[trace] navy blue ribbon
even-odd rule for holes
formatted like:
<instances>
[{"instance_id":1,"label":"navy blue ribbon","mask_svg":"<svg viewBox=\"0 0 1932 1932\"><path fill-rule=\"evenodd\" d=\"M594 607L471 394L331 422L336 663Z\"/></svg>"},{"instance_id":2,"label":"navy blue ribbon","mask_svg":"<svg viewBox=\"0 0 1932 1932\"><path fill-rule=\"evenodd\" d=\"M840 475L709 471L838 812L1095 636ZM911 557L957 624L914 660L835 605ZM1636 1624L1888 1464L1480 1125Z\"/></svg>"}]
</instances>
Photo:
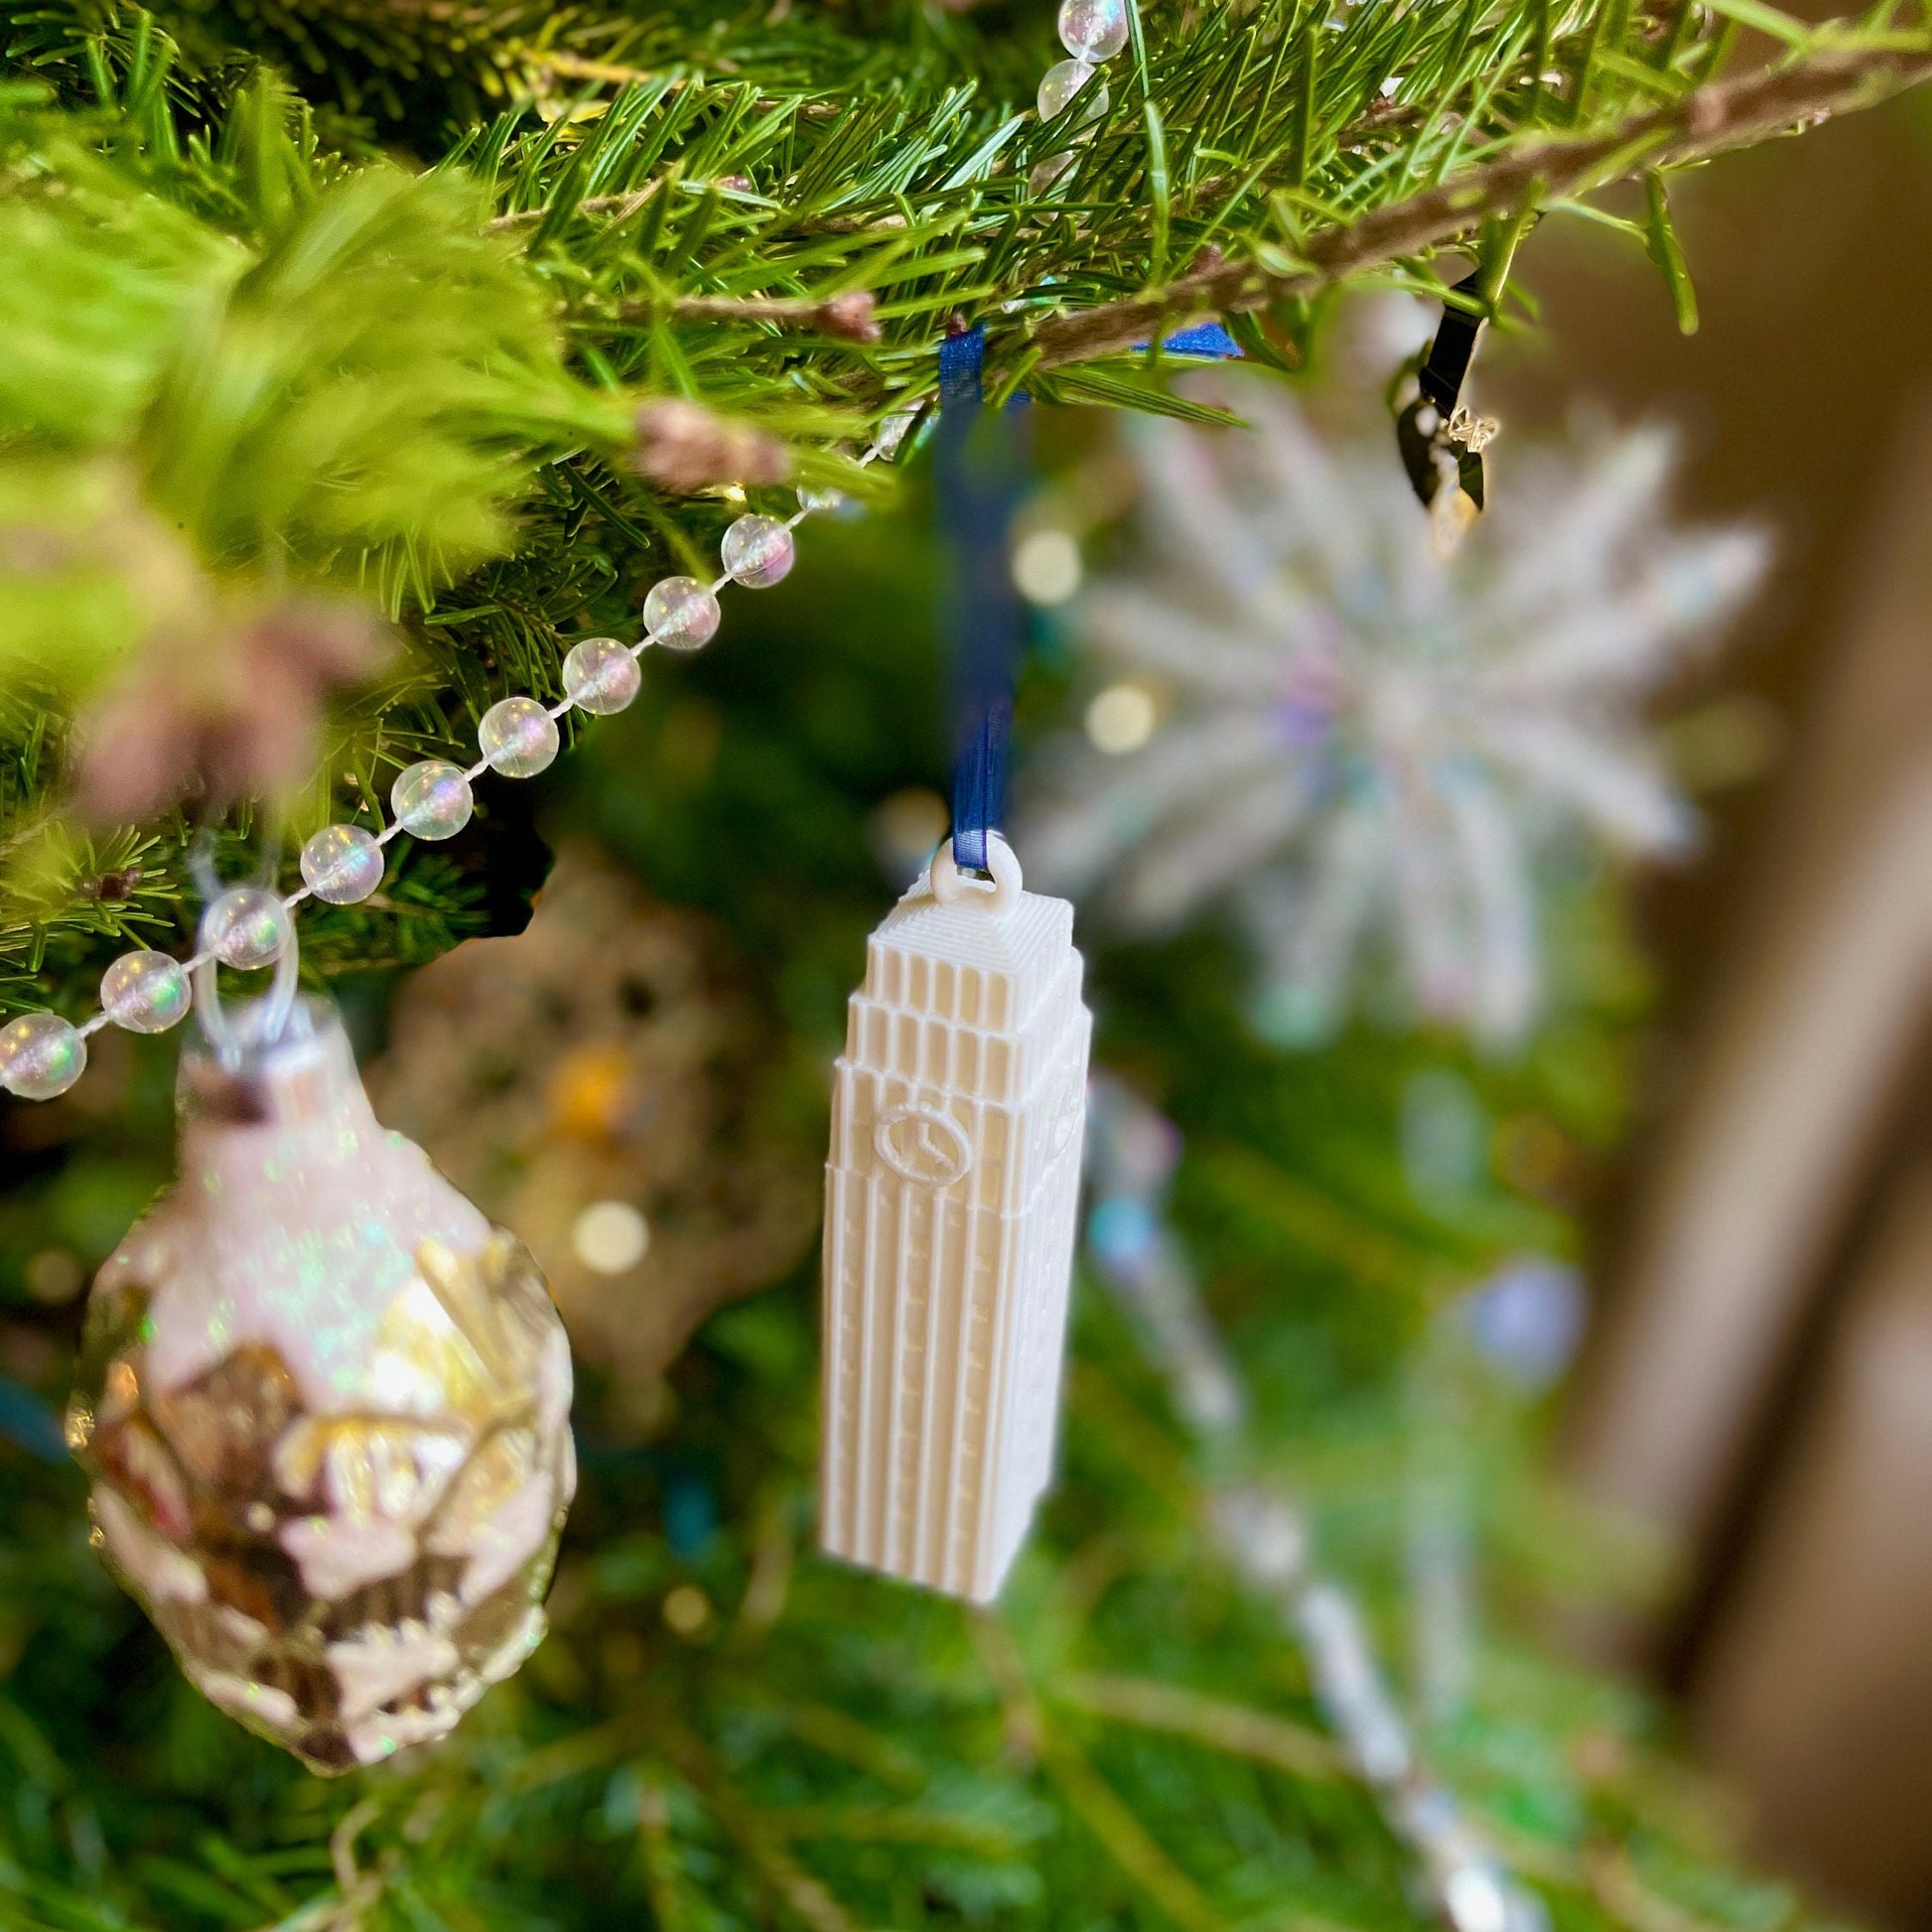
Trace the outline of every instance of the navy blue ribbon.
<instances>
[{"instance_id":1,"label":"navy blue ribbon","mask_svg":"<svg viewBox=\"0 0 1932 1932\"><path fill-rule=\"evenodd\" d=\"M934 444L936 493L943 534L952 555L943 620L951 657L958 722L953 806L953 858L960 869L987 870L989 834L1001 826L1004 810L1014 691L1026 628L1026 611L1011 574L1008 536L1027 474L1019 395L1002 412L983 409L984 325L944 338L939 352L939 419ZM1166 339L1163 348L1176 354L1215 358L1239 358L1242 349L1217 322L1182 331Z\"/></svg>"},{"instance_id":2,"label":"navy blue ribbon","mask_svg":"<svg viewBox=\"0 0 1932 1932\"><path fill-rule=\"evenodd\" d=\"M934 446L936 494L943 533L952 556L944 618L951 658L958 727L953 805L953 857L959 868L987 871L989 836L1003 821L1014 689L1026 625L1025 609L1011 575L1007 540L1024 480L1022 435L1013 410L995 412L983 410L984 327L945 338L940 349L940 411Z\"/></svg>"},{"instance_id":3,"label":"navy blue ribbon","mask_svg":"<svg viewBox=\"0 0 1932 1932\"><path fill-rule=\"evenodd\" d=\"M1207 323L1176 332L1163 341L1163 352L1217 359L1243 359L1243 351L1224 326L1218 323ZM1145 341L1132 345L1137 349L1145 350L1149 345Z\"/></svg>"}]
</instances>

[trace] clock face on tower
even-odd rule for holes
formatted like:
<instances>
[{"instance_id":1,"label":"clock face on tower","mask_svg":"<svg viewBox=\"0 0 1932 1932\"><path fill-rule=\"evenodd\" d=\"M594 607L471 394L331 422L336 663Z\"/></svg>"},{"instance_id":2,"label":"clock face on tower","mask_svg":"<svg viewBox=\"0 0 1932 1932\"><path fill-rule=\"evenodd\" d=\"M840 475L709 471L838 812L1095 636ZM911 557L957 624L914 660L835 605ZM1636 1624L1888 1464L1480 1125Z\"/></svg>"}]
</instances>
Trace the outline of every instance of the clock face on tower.
<instances>
[{"instance_id":1,"label":"clock face on tower","mask_svg":"<svg viewBox=\"0 0 1932 1932\"><path fill-rule=\"evenodd\" d=\"M948 1187L963 1178L973 1167L974 1153L967 1135L948 1114L933 1106L907 1102L892 1108L881 1118L873 1138L877 1157L903 1179L934 1190Z\"/></svg>"}]
</instances>

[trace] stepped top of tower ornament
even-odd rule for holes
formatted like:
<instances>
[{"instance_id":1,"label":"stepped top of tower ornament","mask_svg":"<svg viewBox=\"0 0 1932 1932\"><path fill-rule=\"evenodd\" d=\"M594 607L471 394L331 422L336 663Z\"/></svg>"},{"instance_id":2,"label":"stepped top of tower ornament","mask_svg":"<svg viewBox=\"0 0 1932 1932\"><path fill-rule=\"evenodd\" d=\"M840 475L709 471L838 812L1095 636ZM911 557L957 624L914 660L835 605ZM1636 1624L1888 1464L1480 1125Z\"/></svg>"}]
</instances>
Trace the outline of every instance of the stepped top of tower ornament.
<instances>
[{"instance_id":1,"label":"stepped top of tower ornament","mask_svg":"<svg viewBox=\"0 0 1932 1932\"><path fill-rule=\"evenodd\" d=\"M1021 1027L1047 996L1050 980L1028 969L1043 958L1070 951L1073 908L1068 900L1023 891L1018 866L1007 853L1002 871L1010 890L963 885L943 898L933 885L935 869L943 876L950 856L943 847L870 937L863 996L890 1005L911 1004L936 1017L999 1028ZM1020 1011L1010 1010L1014 988L1020 989Z\"/></svg>"}]
</instances>

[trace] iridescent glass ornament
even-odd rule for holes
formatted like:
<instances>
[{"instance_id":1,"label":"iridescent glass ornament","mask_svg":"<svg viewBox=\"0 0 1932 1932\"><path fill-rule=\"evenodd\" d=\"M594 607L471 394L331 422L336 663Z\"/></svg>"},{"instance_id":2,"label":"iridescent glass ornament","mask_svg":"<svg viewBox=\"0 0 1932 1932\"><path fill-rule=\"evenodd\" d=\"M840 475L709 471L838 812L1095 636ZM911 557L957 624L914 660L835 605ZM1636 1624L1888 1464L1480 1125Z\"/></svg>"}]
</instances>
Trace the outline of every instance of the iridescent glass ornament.
<instances>
[{"instance_id":1,"label":"iridescent glass ornament","mask_svg":"<svg viewBox=\"0 0 1932 1932\"><path fill-rule=\"evenodd\" d=\"M180 1175L104 1264L94 1285L67 1439L90 1477L95 1544L171 1644L189 1678L221 1709L323 1772L340 1772L447 1733L490 1684L512 1674L544 1635L542 1603L575 1474L568 1420L573 1378L564 1331L535 1263L434 1170L418 1147L376 1123L334 1011L301 1000L272 1040L251 1038L247 1008L216 1049L199 1040L183 1050Z\"/></svg>"}]
</instances>

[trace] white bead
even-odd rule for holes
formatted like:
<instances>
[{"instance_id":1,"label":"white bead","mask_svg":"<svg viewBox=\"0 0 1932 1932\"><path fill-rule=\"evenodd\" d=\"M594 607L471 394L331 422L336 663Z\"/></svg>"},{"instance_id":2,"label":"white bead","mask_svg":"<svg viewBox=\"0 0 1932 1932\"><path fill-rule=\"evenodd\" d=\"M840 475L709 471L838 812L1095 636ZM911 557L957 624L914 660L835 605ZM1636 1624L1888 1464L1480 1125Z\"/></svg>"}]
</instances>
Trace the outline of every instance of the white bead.
<instances>
[{"instance_id":1,"label":"white bead","mask_svg":"<svg viewBox=\"0 0 1932 1932\"><path fill-rule=\"evenodd\" d=\"M643 622L652 642L675 650L696 650L715 634L721 617L717 597L693 577L679 576L661 580L648 592L643 607Z\"/></svg>"},{"instance_id":2,"label":"white bead","mask_svg":"<svg viewBox=\"0 0 1932 1932\"><path fill-rule=\"evenodd\" d=\"M408 766L393 782L390 799L392 812L407 832L424 841L440 841L457 835L471 819L474 803L470 782L461 769L445 760L425 759Z\"/></svg>"},{"instance_id":3,"label":"white bead","mask_svg":"<svg viewBox=\"0 0 1932 1932\"><path fill-rule=\"evenodd\" d=\"M361 827L339 824L320 829L303 846L299 864L305 882L318 898L331 903L344 904L359 902L375 892L384 877L385 863L382 849L373 835Z\"/></svg>"},{"instance_id":4,"label":"white bead","mask_svg":"<svg viewBox=\"0 0 1932 1932\"><path fill-rule=\"evenodd\" d=\"M725 571L738 583L748 588L764 588L778 583L789 571L795 558L792 533L779 519L754 513L739 517L726 531L721 548Z\"/></svg>"},{"instance_id":5,"label":"white bead","mask_svg":"<svg viewBox=\"0 0 1932 1932\"><path fill-rule=\"evenodd\" d=\"M85 1040L69 1023L52 1012L36 1012L21 1016L0 1029L0 1087L26 1100L52 1099L71 1087L84 1069L87 1055Z\"/></svg>"},{"instance_id":6,"label":"white bead","mask_svg":"<svg viewBox=\"0 0 1932 1932\"><path fill-rule=\"evenodd\" d=\"M1121 51L1130 36L1126 0L1062 0L1057 17L1058 33L1063 46L1075 59L1090 63L1110 59Z\"/></svg>"},{"instance_id":7,"label":"white bead","mask_svg":"<svg viewBox=\"0 0 1932 1932\"><path fill-rule=\"evenodd\" d=\"M836 510L847 501L844 493L836 488L824 487L799 486L795 492L801 508L809 511L820 512Z\"/></svg>"},{"instance_id":8,"label":"white bead","mask_svg":"<svg viewBox=\"0 0 1932 1932\"><path fill-rule=\"evenodd\" d=\"M1029 173L1029 190L1035 197L1044 196L1072 164L1076 157L1070 152L1063 152L1036 163Z\"/></svg>"},{"instance_id":9,"label":"white bead","mask_svg":"<svg viewBox=\"0 0 1932 1932\"><path fill-rule=\"evenodd\" d=\"M99 990L102 1009L113 1025L138 1034L156 1034L167 1031L185 1018L192 1005L192 991L186 974L177 960L157 950L139 950L115 959L104 972Z\"/></svg>"},{"instance_id":10,"label":"white bead","mask_svg":"<svg viewBox=\"0 0 1932 1932\"><path fill-rule=\"evenodd\" d=\"M262 888L244 887L229 889L209 904L201 921L201 940L221 962L238 969L257 969L274 963L285 949L293 932L288 909L276 895Z\"/></svg>"},{"instance_id":11,"label":"white bead","mask_svg":"<svg viewBox=\"0 0 1932 1932\"><path fill-rule=\"evenodd\" d=\"M885 459L894 458L917 418L917 410L901 410L889 415L880 424L874 438L874 445Z\"/></svg>"},{"instance_id":12,"label":"white bead","mask_svg":"<svg viewBox=\"0 0 1932 1932\"><path fill-rule=\"evenodd\" d=\"M1081 60L1067 60L1050 68L1040 81L1036 99L1038 115L1042 121L1049 121L1061 113L1075 96L1085 90L1085 104L1078 119L1081 123L1090 122L1106 112L1110 94L1104 79L1089 89L1087 84L1096 74L1096 68Z\"/></svg>"},{"instance_id":13,"label":"white bead","mask_svg":"<svg viewBox=\"0 0 1932 1932\"><path fill-rule=\"evenodd\" d=\"M527 696L510 696L489 707L479 724L479 746L491 768L508 777L529 777L541 772L554 761L561 744L557 725L542 705Z\"/></svg>"},{"instance_id":14,"label":"white bead","mask_svg":"<svg viewBox=\"0 0 1932 1932\"><path fill-rule=\"evenodd\" d=\"M642 676L632 652L616 638L594 637L581 640L567 655L563 665L564 688L574 705L589 714L603 716L617 714L631 704L639 689Z\"/></svg>"}]
</instances>

